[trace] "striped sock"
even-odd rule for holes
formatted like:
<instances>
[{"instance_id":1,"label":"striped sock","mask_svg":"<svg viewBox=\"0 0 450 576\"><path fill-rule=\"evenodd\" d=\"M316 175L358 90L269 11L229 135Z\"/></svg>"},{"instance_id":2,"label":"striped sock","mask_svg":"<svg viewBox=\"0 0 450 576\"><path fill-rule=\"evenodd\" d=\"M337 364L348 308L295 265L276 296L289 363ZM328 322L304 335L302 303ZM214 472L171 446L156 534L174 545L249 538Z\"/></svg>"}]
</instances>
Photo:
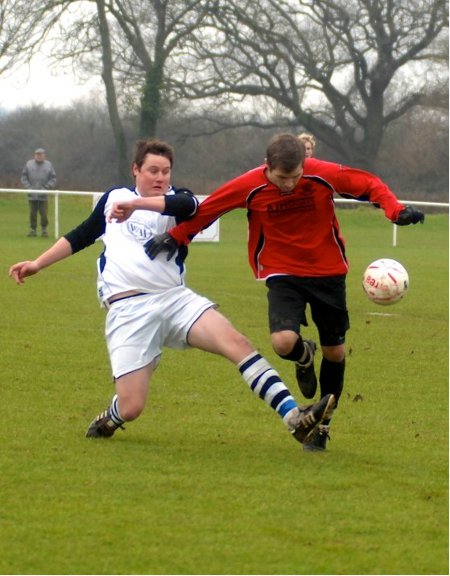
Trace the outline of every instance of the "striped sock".
<instances>
[{"instance_id":1,"label":"striped sock","mask_svg":"<svg viewBox=\"0 0 450 576\"><path fill-rule=\"evenodd\" d=\"M122 425L125 421L121 418L118 406L118 396L117 394L113 396L110 408L110 416L112 421L119 426Z\"/></svg>"},{"instance_id":2,"label":"striped sock","mask_svg":"<svg viewBox=\"0 0 450 576\"><path fill-rule=\"evenodd\" d=\"M242 376L252 391L267 403L271 408L277 412L286 424L290 414L293 410L297 409L298 405L288 389L281 379L277 372L272 368L265 358L255 351L241 361L238 365L239 370Z\"/></svg>"}]
</instances>

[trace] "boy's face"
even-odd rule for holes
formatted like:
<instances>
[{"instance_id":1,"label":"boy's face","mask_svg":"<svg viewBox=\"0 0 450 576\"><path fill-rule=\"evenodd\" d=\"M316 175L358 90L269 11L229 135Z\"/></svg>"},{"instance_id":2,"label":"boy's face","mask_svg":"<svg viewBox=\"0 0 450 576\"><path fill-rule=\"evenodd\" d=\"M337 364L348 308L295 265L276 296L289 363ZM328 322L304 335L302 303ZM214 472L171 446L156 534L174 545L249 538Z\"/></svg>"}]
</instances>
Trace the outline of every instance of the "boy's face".
<instances>
[{"instance_id":1,"label":"boy's face","mask_svg":"<svg viewBox=\"0 0 450 576\"><path fill-rule=\"evenodd\" d=\"M304 141L305 149L305 157L309 158L313 156L313 147L310 141Z\"/></svg>"},{"instance_id":2,"label":"boy's face","mask_svg":"<svg viewBox=\"0 0 450 576\"><path fill-rule=\"evenodd\" d=\"M285 172L279 168L272 168L267 167L266 171L266 175L269 181L279 188L283 193L288 193L292 191L295 187L300 179L303 173L303 167L300 163L295 169L290 172Z\"/></svg>"},{"instance_id":3,"label":"boy's face","mask_svg":"<svg viewBox=\"0 0 450 576\"><path fill-rule=\"evenodd\" d=\"M140 169L135 163L133 166L133 174L135 178L137 189L142 196L156 196L165 194L169 188L171 176L171 164L169 159L163 156L151 154L147 154Z\"/></svg>"}]
</instances>

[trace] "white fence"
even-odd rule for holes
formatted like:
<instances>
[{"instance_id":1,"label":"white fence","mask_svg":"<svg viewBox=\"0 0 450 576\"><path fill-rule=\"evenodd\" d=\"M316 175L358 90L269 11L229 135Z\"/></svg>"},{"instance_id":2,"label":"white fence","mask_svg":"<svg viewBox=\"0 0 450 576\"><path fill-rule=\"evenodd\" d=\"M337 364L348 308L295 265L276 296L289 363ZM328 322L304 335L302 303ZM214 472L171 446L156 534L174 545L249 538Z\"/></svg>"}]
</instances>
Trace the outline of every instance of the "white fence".
<instances>
[{"instance_id":1,"label":"white fence","mask_svg":"<svg viewBox=\"0 0 450 576\"><path fill-rule=\"evenodd\" d=\"M98 192L74 191L44 190L5 189L0 189L0 193L19 193L23 194L34 193L43 193L55 196L54 197L54 235L55 239L59 238L59 195L91 196L93 205L94 205L103 194ZM194 241L201 241L218 242L220 234L220 224L218 220L205 230L201 232L195 237ZM204 200L207 196L196 195L200 202Z\"/></svg>"},{"instance_id":2,"label":"white fence","mask_svg":"<svg viewBox=\"0 0 450 576\"><path fill-rule=\"evenodd\" d=\"M90 196L93 201L93 205L103 193L96 192L74 191L46 190L45 194L54 195L55 210L54 225L54 234L55 238L59 238L59 195L67 195ZM218 242L220 238L219 219L205 230L201 232L195 237L194 241L201 241ZM449 203L400 200L403 204L410 204L417 206L445 208L449 209ZM12 193L27 194L31 192L43 193L42 190L5 189L0 189L0 193ZM361 202L352 199L336 198L335 203L357 203L361 204ZM393 228L393 247L397 246L397 227L394 223ZM197 196L201 202L208 196Z\"/></svg>"},{"instance_id":3,"label":"white fence","mask_svg":"<svg viewBox=\"0 0 450 576\"><path fill-rule=\"evenodd\" d=\"M403 200L398 200L403 204L410 204L416 206L423 206L445 208L449 209L449 203L432 202ZM340 198L336 198L334 202L341 203L357 203L361 204L361 202L357 200ZM397 234L398 226L393 223L393 239L392 244L394 247L397 246Z\"/></svg>"}]
</instances>

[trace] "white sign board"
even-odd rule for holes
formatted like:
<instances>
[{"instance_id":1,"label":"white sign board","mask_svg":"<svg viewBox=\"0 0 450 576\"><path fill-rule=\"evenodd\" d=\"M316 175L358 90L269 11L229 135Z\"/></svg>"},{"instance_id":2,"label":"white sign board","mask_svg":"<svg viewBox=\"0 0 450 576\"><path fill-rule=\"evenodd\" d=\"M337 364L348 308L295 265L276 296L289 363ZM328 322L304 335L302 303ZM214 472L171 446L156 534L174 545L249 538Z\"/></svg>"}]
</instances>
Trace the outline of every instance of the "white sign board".
<instances>
[{"instance_id":1,"label":"white sign board","mask_svg":"<svg viewBox=\"0 0 450 576\"><path fill-rule=\"evenodd\" d=\"M207 228L200 232L194 237L193 241L219 242L219 219L214 222ZM199 195L197 198L201 202L208 197Z\"/></svg>"}]
</instances>

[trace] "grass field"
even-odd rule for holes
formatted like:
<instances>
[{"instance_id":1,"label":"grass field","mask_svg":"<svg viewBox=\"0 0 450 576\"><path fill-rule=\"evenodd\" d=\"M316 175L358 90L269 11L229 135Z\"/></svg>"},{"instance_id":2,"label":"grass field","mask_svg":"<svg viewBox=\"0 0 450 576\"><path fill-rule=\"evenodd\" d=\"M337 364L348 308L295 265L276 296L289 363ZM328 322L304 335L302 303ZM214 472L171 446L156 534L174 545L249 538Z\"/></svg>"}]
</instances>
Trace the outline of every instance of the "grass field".
<instances>
[{"instance_id":1,"label":"grass field","mask_svg":"<svg viewBox=\"0 0 450 576\"><path fill-rule=\"evenodd\" d=\"M113 391L103 334L104 315L95 297L95 260L101 248L98 244L17 286L6 276L9 265L19 260L30 259L52 244L52 239L26 239L26 199L0 195L2 222L0 229L1 303L2 437L0 451L0 574L448 574L448 215L428 215L424 226L399 228L398 247L392 248L392 227L380 212L367 207L339 211L351 267L348 282L350 321L346 386L333 425L329 450L324 454L306 454L288 435L278 417L250 393L235 368L223 359L194 350L185 352L166 351L155 377L144 415L110 440L86 440L84 434L89 421L108 404ZM270 348L267 327L265 285L255 282L246 263L244 211L222 218L220 244L193 244L188 261L188 285L214 299L236 326L247 335L280 372L299 401L303 401L294 382L292 366L277 358ZM388 309L368 302L361 288L361 275L367 263L382 256L400 260L410 272L411 287L406 299ZM90 213L90 200L66 198L61 203L61 233L66 231ZM312 324L304 333L316 337Z\"/></svg>"}]
</instances>

